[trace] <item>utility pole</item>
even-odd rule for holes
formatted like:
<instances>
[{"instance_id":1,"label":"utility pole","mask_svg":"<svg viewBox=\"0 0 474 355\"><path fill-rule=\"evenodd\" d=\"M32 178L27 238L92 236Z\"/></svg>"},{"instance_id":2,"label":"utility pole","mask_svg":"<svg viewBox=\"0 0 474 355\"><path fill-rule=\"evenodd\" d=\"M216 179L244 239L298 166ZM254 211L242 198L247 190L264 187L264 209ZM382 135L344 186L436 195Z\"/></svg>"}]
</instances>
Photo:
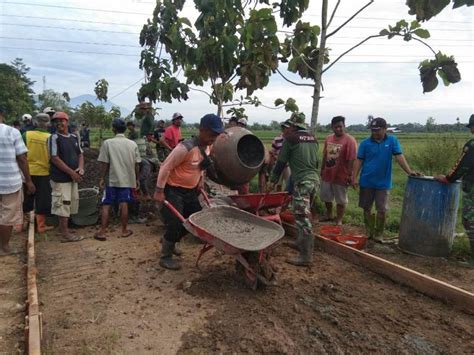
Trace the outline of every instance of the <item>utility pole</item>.
<instances>
[{"instance_id":1,"label":"utility pole","mask_svg":"<svg viewBox=\"0 0 474 355\"><path fill-rule=\"evenodd\" d=\"M43 93L42 91L43 95L46 89L46 76L43 75L42 79L43 85Z\"/></svg>"}]
</instances>

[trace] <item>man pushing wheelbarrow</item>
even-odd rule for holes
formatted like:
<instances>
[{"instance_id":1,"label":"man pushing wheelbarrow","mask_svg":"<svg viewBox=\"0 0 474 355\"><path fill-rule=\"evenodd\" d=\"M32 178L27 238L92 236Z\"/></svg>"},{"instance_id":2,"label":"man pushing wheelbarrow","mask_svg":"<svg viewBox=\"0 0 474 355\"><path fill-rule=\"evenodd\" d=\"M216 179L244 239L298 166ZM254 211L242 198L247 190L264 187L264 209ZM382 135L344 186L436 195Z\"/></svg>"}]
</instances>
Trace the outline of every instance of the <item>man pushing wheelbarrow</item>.
<instances>
[{"instance_id":1,"label":"man pushing wheelbarrow","mask_svg":"<svg viewBox=\"0 0 474 355\"><path fill-rule=\"evenodd\" d=\"M220 116L208 114L201 118L198 136L182 142L177 145L163 163L160 168L154 197L156 201L163 203L166 199L185 218L202 209L198 199L198 193L204 172L211 165L205 151L208 146L213 144L216 139L224 130ZM163 216L166 221L166 230L162 246L160 261L160 266L172 270L178 270L182 266L172 257L175 250L175 245L186 233L182 221L166 207L162 209Z\"/></svg>"}]
</instances>

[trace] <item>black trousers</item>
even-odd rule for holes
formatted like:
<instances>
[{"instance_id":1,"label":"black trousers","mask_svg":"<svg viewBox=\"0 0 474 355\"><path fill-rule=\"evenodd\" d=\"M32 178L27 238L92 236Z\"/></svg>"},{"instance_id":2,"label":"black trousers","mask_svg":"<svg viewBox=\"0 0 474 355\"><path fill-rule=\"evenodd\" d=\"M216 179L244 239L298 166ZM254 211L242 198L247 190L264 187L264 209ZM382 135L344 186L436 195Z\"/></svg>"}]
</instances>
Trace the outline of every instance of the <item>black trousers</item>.
<instances>
[{"instance_id":1,"label":"black trousers","mask_svg":"<svg viewBox=\"0 0 474 355\"><path fill-rule=\"evenodd\" d=\"M180 187L175 187L166 185L164 192L167 201L171 203L183 216L185 218L189 217L192 214L201 210L202 208L199 202L197 189L188 189ZM182 237L186 234L186 231L178 217L175 216L168 208L164 207L162 210L163 217L166 222L166 231L164 237L168 242L179 242Z\"/></svg>"},{"instance_id":2,"label":"black trousers","mask_svg":"<svg viewBox=\"0 0 474 355\"><path fill-rule=\"evenodd\" d=\"M34 195L24 195L23 210L24 213L30 212L34 209L36 214L47 215L51 214L51 191L50 176L35 176L31 175L32 181L36 188L36 191Z\"/></svg>"}]
</instances>

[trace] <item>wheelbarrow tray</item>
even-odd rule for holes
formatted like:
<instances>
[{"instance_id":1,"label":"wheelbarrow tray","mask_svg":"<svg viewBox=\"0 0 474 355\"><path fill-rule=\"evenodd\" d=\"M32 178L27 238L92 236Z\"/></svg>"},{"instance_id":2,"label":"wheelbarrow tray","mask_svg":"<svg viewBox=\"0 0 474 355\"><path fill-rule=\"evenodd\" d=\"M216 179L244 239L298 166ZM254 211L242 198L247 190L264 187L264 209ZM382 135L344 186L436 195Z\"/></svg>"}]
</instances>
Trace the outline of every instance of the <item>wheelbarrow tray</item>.
<instances>
[{"instance_id":1,"label":"wheelbarrow tray","mask_svg":"<svg viewBox=\"0 0 474 355\"><path fill-rule=\"evenodd\" d=\"M237 253L244 251L260 251L267 248L282 238L285 233L283 228L279 225L234 207L226 206L218 206L205 209L199 212L192 214L184 224L189 231L213 246L230 254Z\"/></svg>"},{"instance_id":2,"label":"wheelbarrow tray","mask_svg":"<svg viewBox=\"0 0 474 355\"><path fill-rule=\"evenodd\" d=\"M289 196L287 192L276 192L274 193L268 193L270 194L261 193L238 195L229 195L228 197L232 199L235 204L241 209L248 211L255 211L260 208L270 208L281 207Z\"/></svg>"}]
</instances>

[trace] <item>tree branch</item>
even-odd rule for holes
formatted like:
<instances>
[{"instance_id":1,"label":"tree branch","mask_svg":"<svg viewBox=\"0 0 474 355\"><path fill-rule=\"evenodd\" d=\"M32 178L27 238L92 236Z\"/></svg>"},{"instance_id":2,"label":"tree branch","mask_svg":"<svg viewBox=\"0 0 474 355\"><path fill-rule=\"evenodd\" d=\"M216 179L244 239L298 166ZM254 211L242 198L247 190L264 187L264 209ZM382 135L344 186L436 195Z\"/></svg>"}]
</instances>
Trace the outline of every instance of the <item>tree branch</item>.
<instances>
[{"instance_id":1,"label":"tree branch","mask_svg":"<svg viewBox=\"0 0 474 355\"><path fill-rule=\"evenodd\" d=\"M328 38L335 34L351 21L360 13L366 8L371 5L374 1L375 0L370 0L370 1L355 13L348 19L342 24L332 32L327 35L326 38Z\"/></svg>"},{"instance_id":2,"label":"tree branch","mask_svg":"<svg viewBox=\"0 0 474 355\"><path fill-rule=\"evenodd\" d=\"M321 72L324 73L328 70L335 64L344 56L356 48L360 46L369 40L373 38L382 37L384 37L384 35L371 35L349 49L340 55L327 67Z\"/></svg>"},{"instance_id":3,"label":"tree branch","mask_svg":"<svg viewBox=\"0 0 474 355\"><path fill-rule=\"evenodd\" d=\"M327 24L327 27L329 27L335 15L339 5L340 5L341 0L338 0L334 8L329 21Z\"/></svg>"},{"instance_id":4,"label":"tree branch","mask_svg":"<svg viewBox=\"0 0 474 355\"><path fill-rule=\"evenodd\" d=\"M211 97L211 95L207 92L204 90L194 88L190 87L189 88L190 90L200 92L206 94L210 99Z\"/></svg>"},{"instance_id":5,"label":"tree branch","mask_svg":"<svg viewBox=\"0 0 474 355\"><path fill-rule=\"evenodd\" d=\"M417 38L412 37L412 39L417 41L421 43L430 49L432 53L436 56L436 52L435 51L432 47L422 40Z\"/></svg>"},{"instance_id":6,"label":"tree branch","mask_svg":"<svg viewBox=\"0 0 474 355\"><path fill-rule=\"evenodd\" d=\"M314 72L316 72L316 70L308 64L304 58L305 56L298 51L293 45L292 47L293 49L297 54L303 62L308 68L309 69Z\"/></svg>"},{"instance_id":7,"label":"tree branch","mask_svg":"<svg viewBox=\"0 0 474 355\"><path fill-rule=\"evenodd\" d=\"M314 87L314 85L310 84L302 83L298 83L291 80L285 77L278 68L276 70L282 77L284 79L288 82L292 84L297 86Z\"/></svg>"}]
</instances>

